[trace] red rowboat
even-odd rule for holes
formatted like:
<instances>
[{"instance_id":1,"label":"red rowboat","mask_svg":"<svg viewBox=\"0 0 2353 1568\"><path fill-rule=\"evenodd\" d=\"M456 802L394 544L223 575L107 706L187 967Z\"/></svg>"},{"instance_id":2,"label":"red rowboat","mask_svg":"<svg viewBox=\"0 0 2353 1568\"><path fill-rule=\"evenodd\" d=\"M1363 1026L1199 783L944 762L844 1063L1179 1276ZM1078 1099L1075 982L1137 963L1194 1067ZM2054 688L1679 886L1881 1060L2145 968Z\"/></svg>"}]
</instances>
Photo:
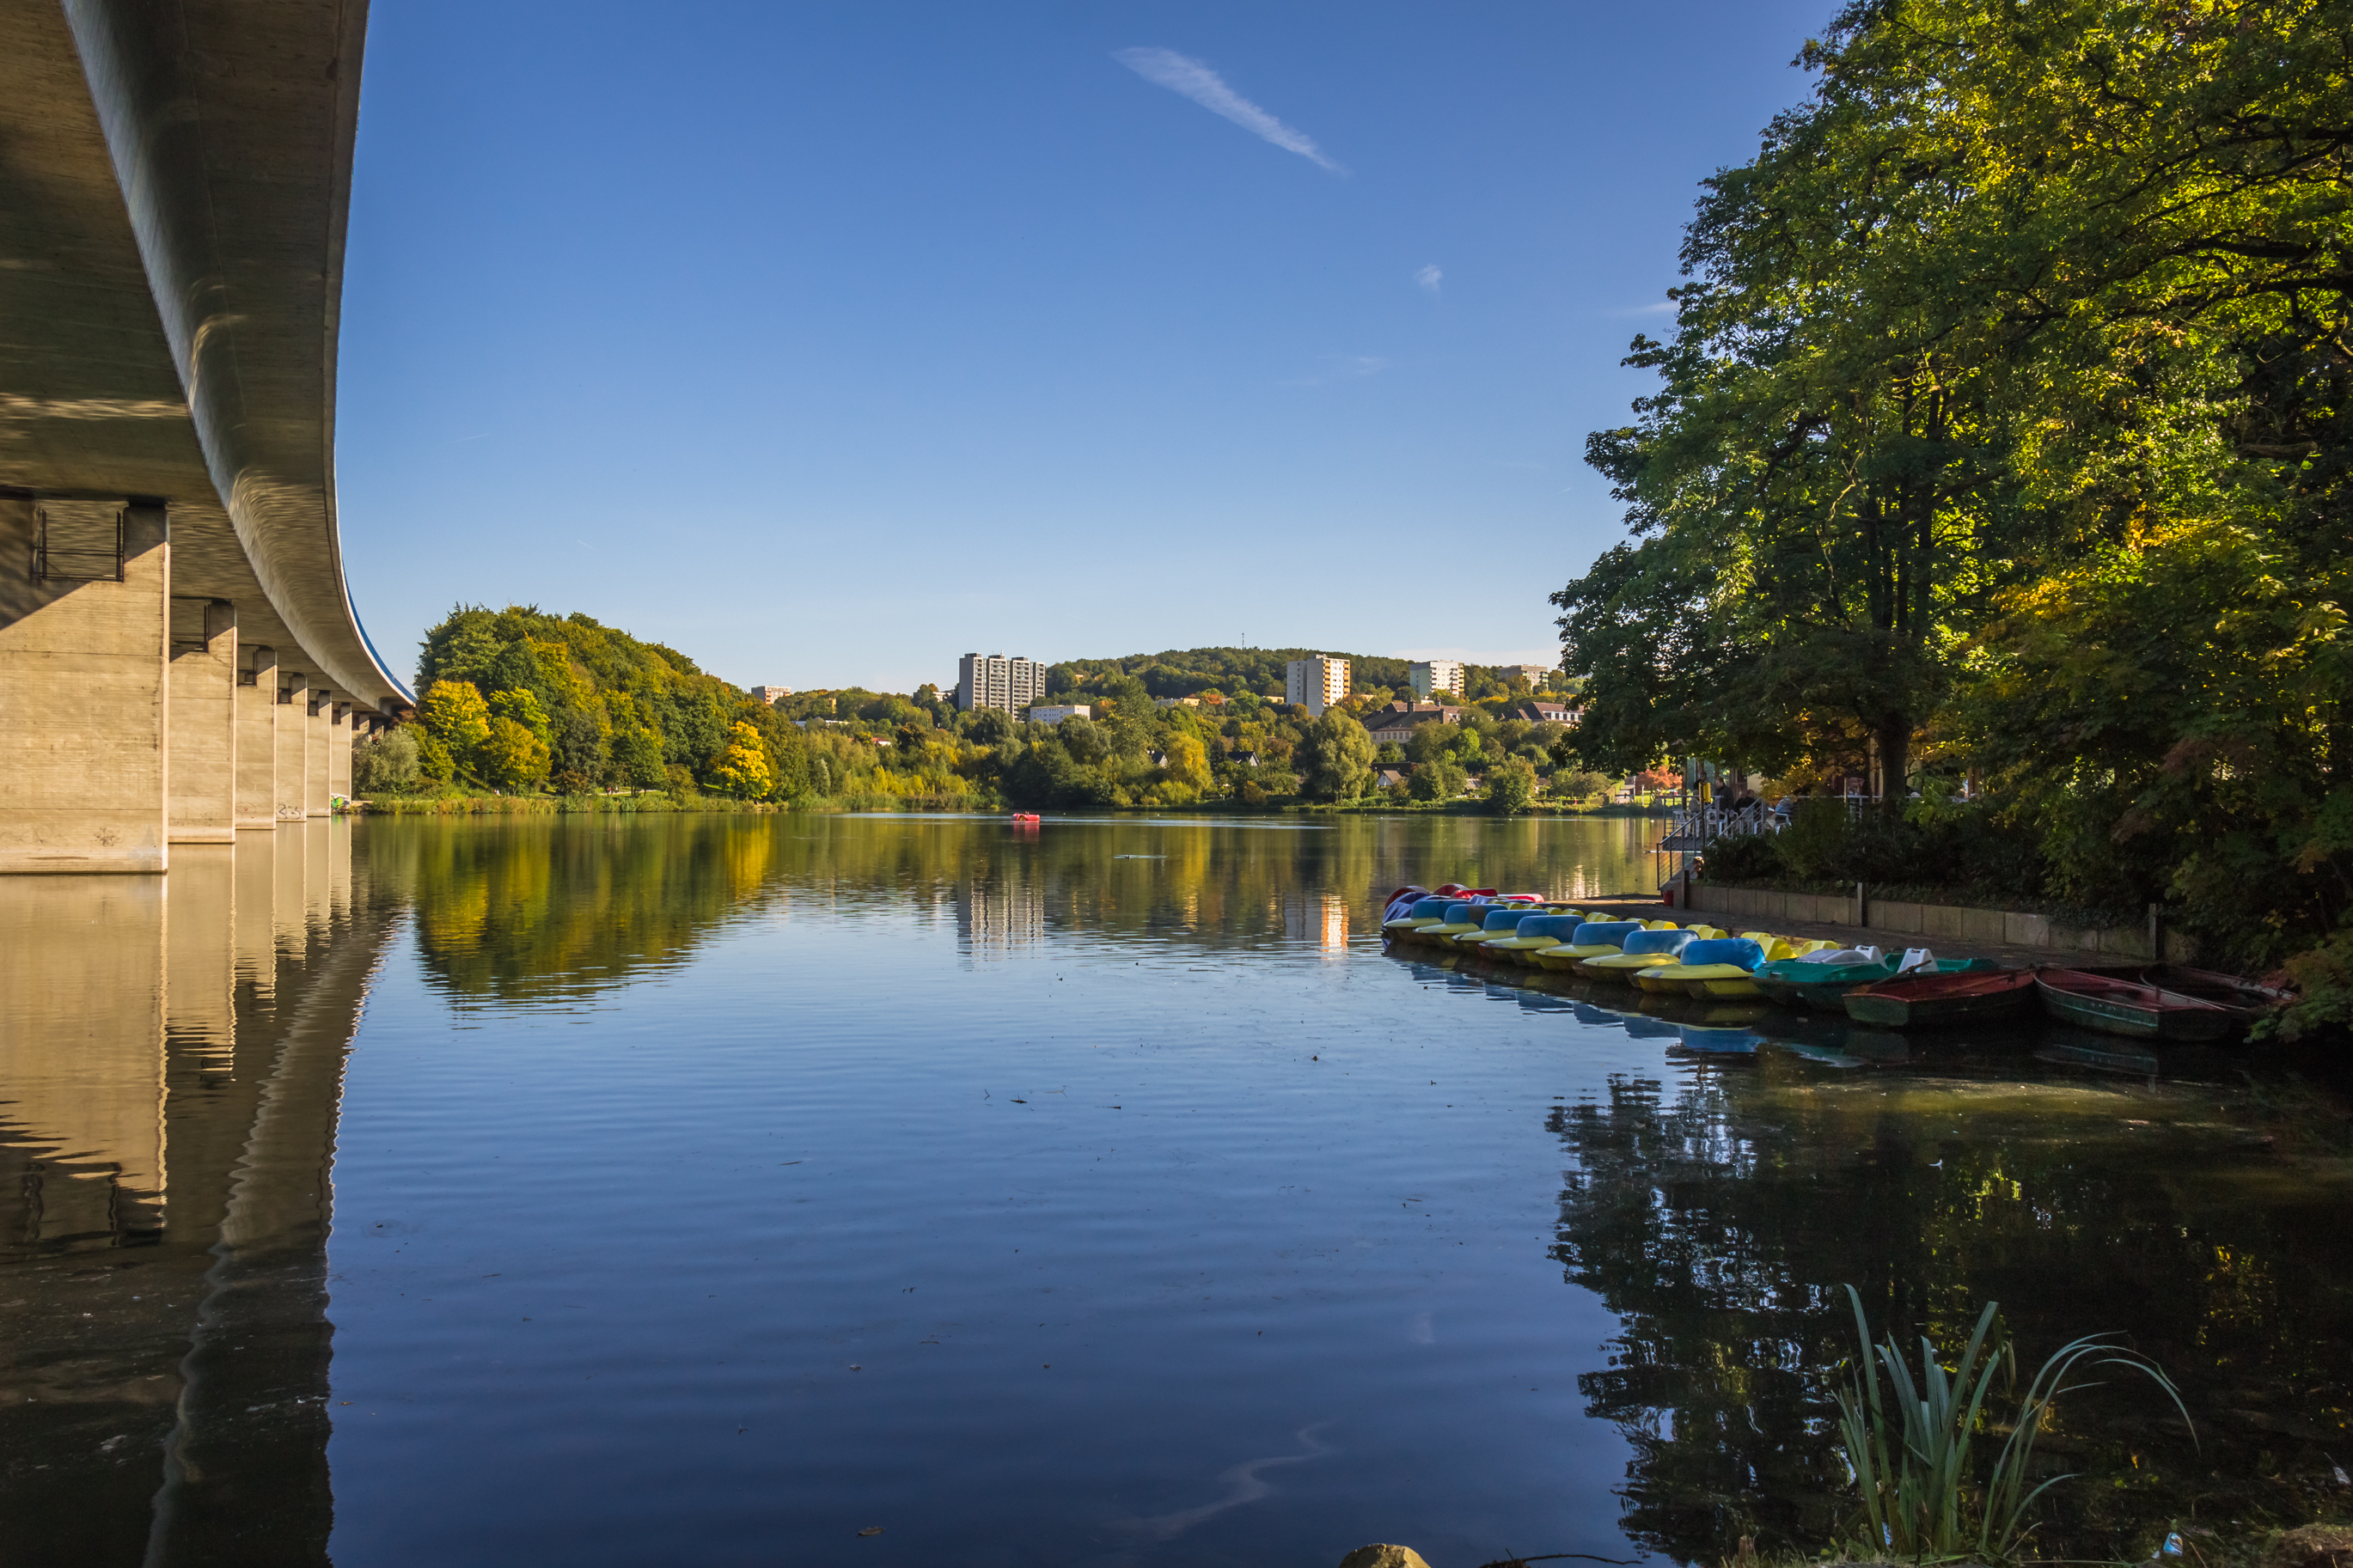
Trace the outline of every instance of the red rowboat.
<instances>
[{"instance_id":1,"label":"red rowboat","mask_svg":"<svg viewBox=\"0 0 2353 1568\"><path fill-rule=\"evenodd\" d=\"M1851 1018L1860 1022L1893 1028L1939 1026L2006 1016L2023 1011L2034 995L2035 973L2031 970L1996 970L1973 973L1923 974L1878 982L1847 992L1842 1001Z\"/></svg>"}]
</instances>

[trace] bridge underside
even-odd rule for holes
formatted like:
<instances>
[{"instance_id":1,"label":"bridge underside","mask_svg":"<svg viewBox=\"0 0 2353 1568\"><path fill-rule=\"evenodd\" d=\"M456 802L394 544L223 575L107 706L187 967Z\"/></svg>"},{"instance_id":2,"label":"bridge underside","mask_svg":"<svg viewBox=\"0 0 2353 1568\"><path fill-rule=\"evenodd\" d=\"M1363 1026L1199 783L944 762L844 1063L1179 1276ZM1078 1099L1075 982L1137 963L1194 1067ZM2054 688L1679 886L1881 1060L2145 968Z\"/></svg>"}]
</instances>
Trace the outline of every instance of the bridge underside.
<instances>
[{"instance_id":1,"label":"bridge underside","mask_svg":"<svg viewBox=\"0 0 2353 1568\"><path fill-rule=\"evenodd\" d=\"M162 871L173 842L233 842L237 832L329 812L331 796L348 793L352 739L407 706L409 695L369 647L346 595L335 520L332 460L336 331L364 19L364 0L189 0L168 7L134 0L67 0L0 7L0 872Z\"/></svg>"}]
</instances>

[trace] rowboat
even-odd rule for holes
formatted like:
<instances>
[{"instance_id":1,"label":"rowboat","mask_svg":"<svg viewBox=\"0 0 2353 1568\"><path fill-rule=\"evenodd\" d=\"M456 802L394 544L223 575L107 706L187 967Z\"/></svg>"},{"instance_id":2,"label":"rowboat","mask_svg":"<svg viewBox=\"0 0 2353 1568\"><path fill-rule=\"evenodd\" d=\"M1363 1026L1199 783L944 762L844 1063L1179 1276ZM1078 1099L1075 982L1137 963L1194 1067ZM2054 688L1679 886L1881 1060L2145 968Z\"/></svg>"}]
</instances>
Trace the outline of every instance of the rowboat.
<instances>
[{"instance_id":1,"label":"rowboat","mask_svg":"<svg viewBox=\"0 0 2353 1568\"><path fill-rule=\"evenodd\" d=\"M2288 999L2284 992L2239 976L2170 963L2071 966L2074 973L2128 980L2216 1005L2238 1014L2244 1024L2252 1021Z\"/></svg>"},{"instance_id":2,"label":"rowboat","mask_svg":"<svg viewBox=\"0 0 2353 1568\"><path fill-rule=\"evenodd\" d=\"M1752 977L1760 992L1778 1003L1832 1013L1843 1013L1843 996L1859 986L1897 978L1903 956L1891 954L1876 960L1847 963L1810 963L1802 958L1771 962L1760 966ZM1946 974L1984 973L2000 967L1991 959L1938 960L1928 973Z\"/></svg>"},{"instance_id":3,"label":"rowboat","mask_svg":"<svg viewBox=\"0 0 2353 1568\"><path fill-rule=\"evenodd\" d=\"M2174 1042L2210 1042L2234 1037L2245 1028L2249 1012L2139 981L2073 970L2048 968L2036 972L2037 987L2046 1014L2054 1018L2112 1035Z\"/></svg>"},{"instance_id":4,"label":"rowboat","mask_svg":"<svg viewBox=\"0 0 2353 1568\"><path fill-rule=\"evenodd\" d=\"M2034 970L1993 970L1975 973L1921 974L1873 983L1847 992L1842 1003L1849 1016L1858 1022L1897 1028L1943 1026L2011 1016L2024 1009L2036 994Z\"/></svg>"}]
</instances>

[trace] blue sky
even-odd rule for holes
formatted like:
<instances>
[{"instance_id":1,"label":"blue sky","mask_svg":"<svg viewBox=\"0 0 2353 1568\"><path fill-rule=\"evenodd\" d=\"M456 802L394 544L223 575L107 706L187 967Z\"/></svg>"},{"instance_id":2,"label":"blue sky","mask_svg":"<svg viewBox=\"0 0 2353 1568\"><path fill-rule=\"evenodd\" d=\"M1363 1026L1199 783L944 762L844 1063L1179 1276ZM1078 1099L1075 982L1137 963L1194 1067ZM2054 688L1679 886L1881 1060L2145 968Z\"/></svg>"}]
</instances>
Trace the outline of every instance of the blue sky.
<instances>
[{"instance_id":1,"label":"blue sky","mask_svg":"<svg viewBox=\"0 0 2353 1568\"><path fill-rule=\"evenodd\" d=\"M821 5L409 2L372 7L342 340L338 458L342 525L354 599L378 646L405 671L420 633L458 600L577 611L680 648L734 682L906 689L948 680L966 650L1063 658L1226 643L1548 660L1557 652L1546 596L1620 535L1614 505L1580 458L1587 431L1620 422L1646 381L1617 364L1632 332L1658 326L1698 179L1752 154L1759 128L1808 85L1788 64L1830 0L1545 5Z\"/></svg>"}]
</instances>

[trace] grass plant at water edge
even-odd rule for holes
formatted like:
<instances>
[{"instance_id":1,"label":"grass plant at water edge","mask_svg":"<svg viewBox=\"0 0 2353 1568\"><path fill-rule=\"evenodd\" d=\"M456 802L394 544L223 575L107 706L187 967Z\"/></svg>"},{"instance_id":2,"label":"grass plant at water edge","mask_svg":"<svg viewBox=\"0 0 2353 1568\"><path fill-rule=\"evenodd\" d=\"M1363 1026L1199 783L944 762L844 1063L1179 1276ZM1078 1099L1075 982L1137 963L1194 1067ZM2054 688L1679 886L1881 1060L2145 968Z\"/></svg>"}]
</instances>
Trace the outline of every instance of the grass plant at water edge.
<instances>
[{"instance_id":1,"label":"grass plant at water edge","mask_svg":"<svg viewBox=\"0 0 2353 1568\"><path fill-rule=\"evenodd\" d=\"M1858 1333L1859 1358L1845 1387L1836 1392L1844 1455L1860 1497L1862 1534L1852 1546L1856 1557L2012 1563L2031 1530L2028 1512L2042 1494L2072 1476L2056 1476L2028 1490L2035 1439L2062 1395L2094 1384L2068 1380L2097 1367L2118 1366L2147 1375L2170 1399L2187 1425L2190 1419L2174 1384L2156 1363L2104 1335L2084 1336L2063 1346L2044 1362L2018 1402L2010 1432L1983 1477L1972 1455L1975 1437L1988 1426L1998 1378L2005 1394L2016 1386L2017 1355L2000 1322L1997 1303L1988 1302L1957 1363L1948 1372L1933 1344L1923 1336L1916 1379L1894 1333L1873 1345L1859 1293L1846 1286Z\"/></svg>"}]
</instances>

